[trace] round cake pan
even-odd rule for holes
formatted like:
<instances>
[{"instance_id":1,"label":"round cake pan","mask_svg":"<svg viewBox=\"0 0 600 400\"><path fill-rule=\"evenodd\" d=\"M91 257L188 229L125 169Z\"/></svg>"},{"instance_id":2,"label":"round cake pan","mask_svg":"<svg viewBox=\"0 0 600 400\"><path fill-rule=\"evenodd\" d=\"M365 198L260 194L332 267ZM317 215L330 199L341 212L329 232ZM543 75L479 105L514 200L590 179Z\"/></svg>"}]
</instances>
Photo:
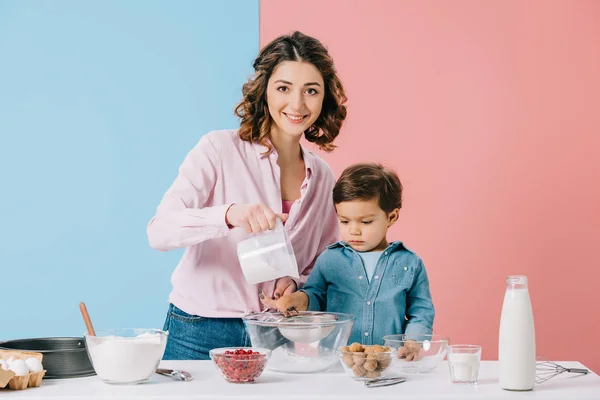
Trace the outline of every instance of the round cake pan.
<instances>
[{"instance_id":1,"label":"round cake pan","mask_svg":"<svg viewBox=\"0 0 600 400\"><path fill-rule=\"evenodd\" d=\"M43 379L57 379L83 377L95 375L95 373L87 353L85 343L83 337L48 337L46 338L36 338L12 340L0 342L1 349L39 352L43 354L42 365L47 371Z\"/></svg>"}]
</instances>

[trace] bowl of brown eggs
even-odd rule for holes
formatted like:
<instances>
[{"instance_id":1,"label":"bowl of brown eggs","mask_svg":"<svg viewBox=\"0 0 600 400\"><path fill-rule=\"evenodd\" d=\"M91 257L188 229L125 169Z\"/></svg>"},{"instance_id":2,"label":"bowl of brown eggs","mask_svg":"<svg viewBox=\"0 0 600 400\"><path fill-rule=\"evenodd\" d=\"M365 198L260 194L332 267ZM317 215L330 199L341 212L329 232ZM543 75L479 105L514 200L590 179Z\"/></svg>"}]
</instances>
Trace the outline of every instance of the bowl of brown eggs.
<instances>
[{"instance_id":1,"label":"bowl of brown eggs","mask_svg":"<svg viewBox=\"0 0 600 400\"><path fill-rule=\"evenodd\" d=\"M370 346L354 343L348 346L341 346L338 350L342 365L347 374L355 380L364 381L387 377L390 373L389 368L397 357L397 350L387 346L375 345Z\"/></svg>"}]
</instances>

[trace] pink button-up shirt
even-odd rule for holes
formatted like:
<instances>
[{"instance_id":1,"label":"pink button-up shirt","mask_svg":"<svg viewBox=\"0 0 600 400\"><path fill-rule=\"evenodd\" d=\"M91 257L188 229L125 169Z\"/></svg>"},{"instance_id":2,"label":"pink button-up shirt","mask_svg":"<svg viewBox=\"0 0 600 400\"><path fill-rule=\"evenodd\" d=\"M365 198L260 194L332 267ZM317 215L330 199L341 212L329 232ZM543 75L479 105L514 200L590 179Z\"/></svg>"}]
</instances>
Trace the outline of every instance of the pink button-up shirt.
<instances>
[{"instance_id":1,"label":"pink button-up shirt","mask_svg":"<svg viewBox=\"0 0 600 400\"><path fill-rule=\"evenodd\" d=\"M275 281L254 285L246 283L237 258L236 243L251 236L240 228L229 229L225 221L225 213L232 203L249 204L263 203L277 213L283 211L280 184L280 170L277 164L277 151L264 156L265 146L240 140L236 130L213 131L205 135L186 157L174 182L164 196L147 228L149 243L155 249L165 251L177 248L187 249L172 275L171 281L173 286L169 301L187 313L207 317L240 317L247 312L263 310L257 291L259 287L269 294L273 293ZM338 240L339 232L332 194L335 178L328 165L312 152L302 149L307 175L301 187L301 197L293 203L285 227L290 237L297 261L301 283L305 282L317 256L330 244Z\"/></svg>"}]
</instances>

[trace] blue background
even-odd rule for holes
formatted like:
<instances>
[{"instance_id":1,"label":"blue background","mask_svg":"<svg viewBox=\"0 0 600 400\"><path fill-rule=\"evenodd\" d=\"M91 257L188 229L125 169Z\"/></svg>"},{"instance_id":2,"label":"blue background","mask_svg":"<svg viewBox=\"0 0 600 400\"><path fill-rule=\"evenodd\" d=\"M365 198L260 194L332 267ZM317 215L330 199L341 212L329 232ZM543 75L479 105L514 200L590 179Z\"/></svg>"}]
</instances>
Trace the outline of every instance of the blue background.
<instances>
[{"instance_id":1,"label":"blue background","mask_svg":"<svg viewBox=\"0 0 600 400\"><path fill-rule=\"evenodd\" d=\"M239 126L232 110L241 97L241 87L252 71L251 65L259 46L259 0L177 1L0 1L0 309L0 340L44 336L80 336L85 329L77 305L85 300L96 329L115 327L162 327L167 308L171 274L182 253L178 251L162 253L149 248L145 228L188 151L207 131Z\"/></svg>"}]
</instances>

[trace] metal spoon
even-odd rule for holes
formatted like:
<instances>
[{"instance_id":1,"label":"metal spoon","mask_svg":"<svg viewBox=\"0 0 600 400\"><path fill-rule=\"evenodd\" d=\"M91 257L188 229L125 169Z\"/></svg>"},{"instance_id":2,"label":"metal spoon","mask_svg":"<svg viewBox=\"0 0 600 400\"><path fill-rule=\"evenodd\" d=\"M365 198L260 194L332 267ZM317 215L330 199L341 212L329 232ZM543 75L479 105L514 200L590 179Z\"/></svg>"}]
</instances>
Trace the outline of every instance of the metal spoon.
<instances>
[{"instance_id":1,"label":"metal spoon","mask_svg":"<svg viewBox=\"0 0 600 400\"><path fill-rule=\"evenodd\" d=\"M392 385L405 382L408 379L405 377L395 377L393 378L385 378L377 379L366 381L365 380L364 385L366 388L370 388L386 386Z\"/></svg>"},{"instance_id":2,"label":"metal spoon","mask_svg":"<svg viewBox=\"0 0 600 400\"><path fill-rule=\"evenodd\" d=\"M186 382L194 380L190 373L180 370L164 369L160 369L160 368L156 370L156 373L162 375L171 377L177 380L186 381Z\"/></svg>"}]
</instances>

